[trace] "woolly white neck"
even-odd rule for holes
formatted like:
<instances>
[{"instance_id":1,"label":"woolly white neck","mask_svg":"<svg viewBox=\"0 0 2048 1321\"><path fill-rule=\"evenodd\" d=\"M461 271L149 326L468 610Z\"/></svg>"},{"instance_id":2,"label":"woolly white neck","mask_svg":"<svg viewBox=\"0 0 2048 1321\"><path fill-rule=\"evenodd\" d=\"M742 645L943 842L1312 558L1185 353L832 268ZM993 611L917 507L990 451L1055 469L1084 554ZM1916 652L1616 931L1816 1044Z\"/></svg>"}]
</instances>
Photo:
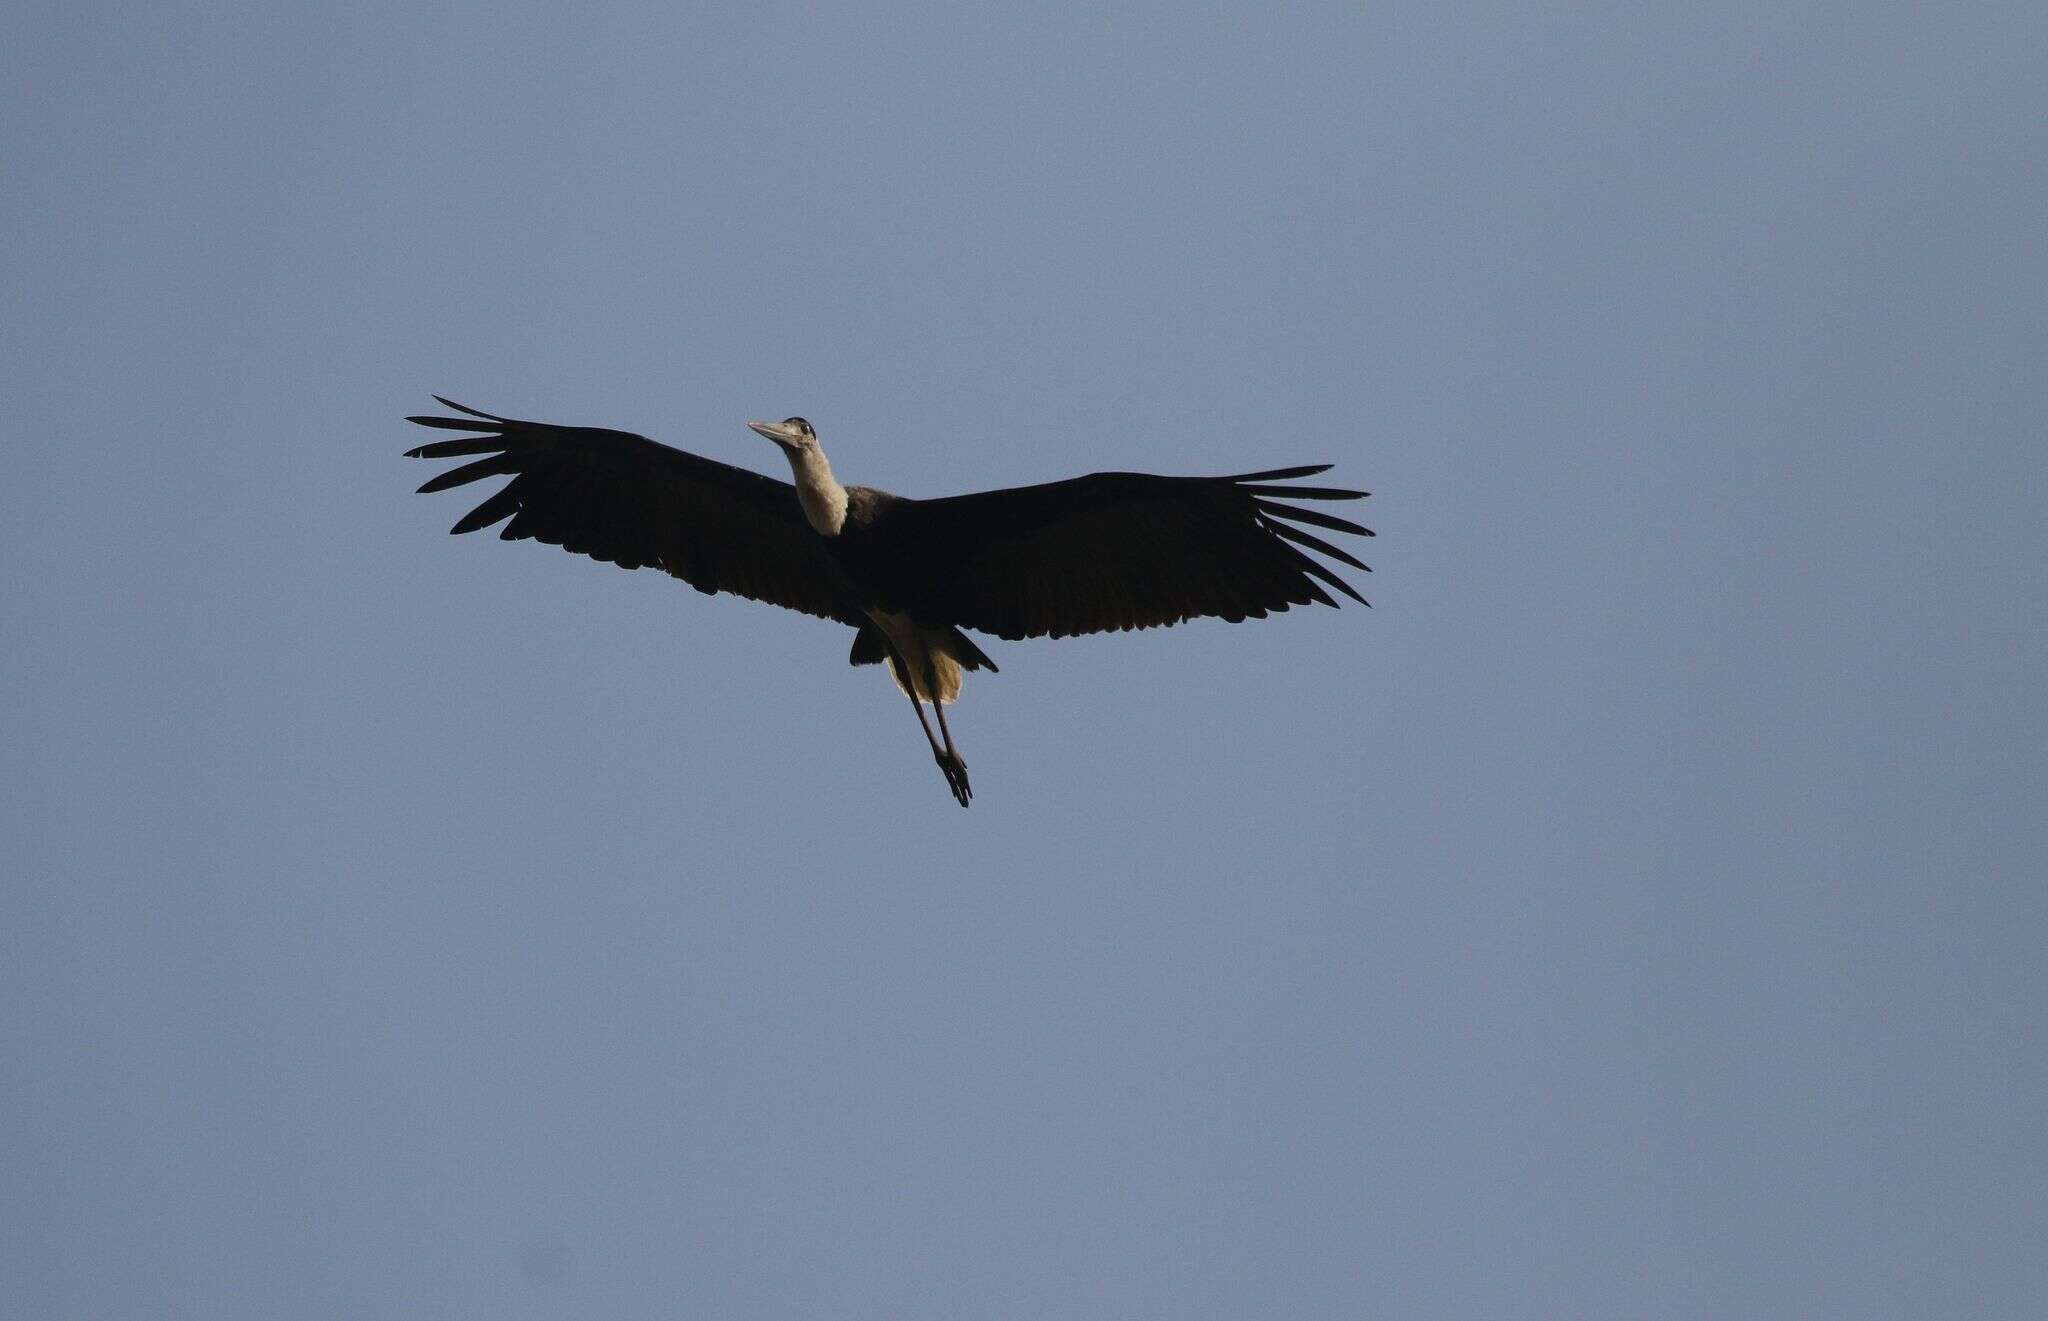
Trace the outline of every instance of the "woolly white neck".
<instances>
[{"instance_id":1,"label":"woolly white neck","mask_svg":"<svg viewBox=\"0 0 2048 1321\"><path fill-rule=\"evenodd\" d=\"M814 443L800 452L786 450L793 473L800 502L808 522L820 535L835 536L843 529L847 508L846 489L838 483L822 451Z\"/></svg>"}]
</instances>

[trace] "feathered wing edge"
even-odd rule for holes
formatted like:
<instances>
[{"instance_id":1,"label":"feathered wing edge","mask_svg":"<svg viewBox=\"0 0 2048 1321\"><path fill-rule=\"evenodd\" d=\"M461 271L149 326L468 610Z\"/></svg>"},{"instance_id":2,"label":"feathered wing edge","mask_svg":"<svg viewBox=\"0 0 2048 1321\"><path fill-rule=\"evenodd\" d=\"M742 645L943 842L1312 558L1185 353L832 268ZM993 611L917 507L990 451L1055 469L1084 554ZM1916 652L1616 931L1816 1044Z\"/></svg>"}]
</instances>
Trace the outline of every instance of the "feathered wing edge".
<instances>
[{"instance_id":1,"label":"feathered wing edge","mask_svg":"<svg viewBox=\"0 0 2048 1321\"><path fill-rule=\"evenodd\" d=\"M1297 508L1282 501L1297 500L1336 501L1368 498L1370 491L1280 484L1326 472L1334 465L1325 463L1239 474L1219 479L1252 498L1261 528L1289 544L1301 570L1369 608L1371 603L1334 571L1297 548L1306 547L1362 572L1372 572L1369 566L1344 549L1295 525L1299 522L1357 536L1374 537L1374 531L1355 522L1316 510ZM1339 604L1312 581L1307 586L1317 600L1334 608Z\"/></svg>"},{"instance_id":2,"label":"feathered wing edge","mask_svg":"<svg viewBox=\"0 0 2048 1321\"><path fill-rule=\"evenodd\" d=\"M1366 599L1309 552L1330 553L1335 562L1366 570L1362 561L1295 523L1358 535L1372 535L1358 524L1291 503L1365 498L1364 492L1289 483L1328 470L1326 463L1208 478L1108 471L1057 482L907 503L898 521L884 526L879 552L906 565L901 581L921 587L903 591L891 607L908 609L925 623L951 623L1011 640L1164 627L1204 616L1235 622L1318 602L1335 607L1341 595L1363 604Z\"/></svg>"},{"instance_id":3,"label":"feathered wing edge","mask_svg":"<svg viewBox=\"0 0 2048 1321\"><path fill-rule=\"evenodd\" d=\"M434 459L484 456L437 474L418 488L428 494L503 475L513 479L457 521L450 533L464 534L505 522L498 534L502 540L534 539L626 568L654 565L706 593L722 591L857 626L863 619L814 568L813 552L790 487L769 477L664 445L633 433L600 428L561 426L493 415L436 395L436 401L465 417L417 415L406 420L423 427L483 434L430 442L405 451L408 457Z\"/></svg>"}]
</instances>

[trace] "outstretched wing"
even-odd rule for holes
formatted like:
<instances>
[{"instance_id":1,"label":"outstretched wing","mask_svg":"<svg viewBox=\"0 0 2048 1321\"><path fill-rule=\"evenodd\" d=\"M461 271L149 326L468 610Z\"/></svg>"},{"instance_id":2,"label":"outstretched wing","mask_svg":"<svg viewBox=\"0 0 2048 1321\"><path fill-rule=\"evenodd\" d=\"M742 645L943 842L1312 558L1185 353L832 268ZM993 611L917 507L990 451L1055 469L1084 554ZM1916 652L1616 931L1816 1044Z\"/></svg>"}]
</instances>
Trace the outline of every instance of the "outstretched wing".
<instances>
[{"instance_id":1,"label":"outstretched wing","mask_svg":"<svg viewBox=\"0 0 2048 1321\"><path fill-rule=\"evenodd\" d=\"M1367 604L1345 581L1305 549L1368 572L1358 558L1295 524L1368 537L1370 530L1341 518L1281 501L1362 499L1365 492L1276 484L1326 471L1326 463L1209 479L1105 472L1062 482L896 505L871 533L872 581L897 584L898 599L883 603L931 623L952 623L1011 639L1154 627L1208 615L1234 622L1314 602L1336 606L1324 585Z\"/></svg>"},{"instance_id":2,"label":"outstretched wing","mask_svg":"<svg viewBox=\"0 0 2048 1321\"><path fill-rule=\"evenodd\" d=\"M825 572L792 485L671 448L635 434L599 428L565 427L498 417L434 396L466 417L414 416L407 420L431 428L482 433L418 446L408 456L435 459L482 456L428 480L418 489L425 494L500 475L513 479L450 528L457 535L509 520L498 534L502 540L533 539L626 568L656 566L708 594L724 591L821 617L859 624L864 618L849 608Z\"/></svg>"}]
</instances>

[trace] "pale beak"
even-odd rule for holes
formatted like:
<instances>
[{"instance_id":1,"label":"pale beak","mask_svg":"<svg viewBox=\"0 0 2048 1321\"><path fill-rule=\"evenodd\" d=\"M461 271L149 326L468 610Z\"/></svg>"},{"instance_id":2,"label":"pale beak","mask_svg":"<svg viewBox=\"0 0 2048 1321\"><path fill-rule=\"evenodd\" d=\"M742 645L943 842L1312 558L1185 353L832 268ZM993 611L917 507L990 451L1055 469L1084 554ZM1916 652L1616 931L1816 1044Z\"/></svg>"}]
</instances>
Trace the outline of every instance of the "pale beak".
<instances>
[{"instance_id":1,"label":"pale beak","mask_svg":"<svg viewBox=\"0 0 2048 1321\"><path fill-rule=\"evenodd\" d=\"M751 421L747 425L758 434L787 448L799 444L802 436L795 428L779 422Z\"/></svg>"}]
</instances>

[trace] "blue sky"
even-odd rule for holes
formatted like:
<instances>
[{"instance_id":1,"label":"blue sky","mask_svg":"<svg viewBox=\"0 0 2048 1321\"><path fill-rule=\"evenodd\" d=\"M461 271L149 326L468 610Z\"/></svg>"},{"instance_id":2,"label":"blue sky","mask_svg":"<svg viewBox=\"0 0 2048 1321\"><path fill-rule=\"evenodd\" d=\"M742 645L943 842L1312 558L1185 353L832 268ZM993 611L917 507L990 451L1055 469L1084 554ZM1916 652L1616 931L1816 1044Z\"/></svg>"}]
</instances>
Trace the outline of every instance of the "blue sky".
<instances>
[{"instance_id":1,"label":"blue sky","mask_svg":"<svg viewBox=\"0 0 2048 1321\"><path fill-rule=\"evenodd\" d=\"M962 7L370 6L348 10L17 6L0 20L7 430L0 985L6 989L2 1310L26 1316L2023 1317L2043 1297L2044 1050L2042 407L2048 21L2028 5ZM809 416L844 479L927 496L1113 468L1206 474L1320 460L1369 490L1373 608L992 649L954 716L978 798L955 808L887 681L846 666L844 629L535 547L443 535L466 504L410 494L432 469L400 457L430 391L509 414L625 428L764 471L781 463L746 418Z\"/></svg>"}]
</instances>

